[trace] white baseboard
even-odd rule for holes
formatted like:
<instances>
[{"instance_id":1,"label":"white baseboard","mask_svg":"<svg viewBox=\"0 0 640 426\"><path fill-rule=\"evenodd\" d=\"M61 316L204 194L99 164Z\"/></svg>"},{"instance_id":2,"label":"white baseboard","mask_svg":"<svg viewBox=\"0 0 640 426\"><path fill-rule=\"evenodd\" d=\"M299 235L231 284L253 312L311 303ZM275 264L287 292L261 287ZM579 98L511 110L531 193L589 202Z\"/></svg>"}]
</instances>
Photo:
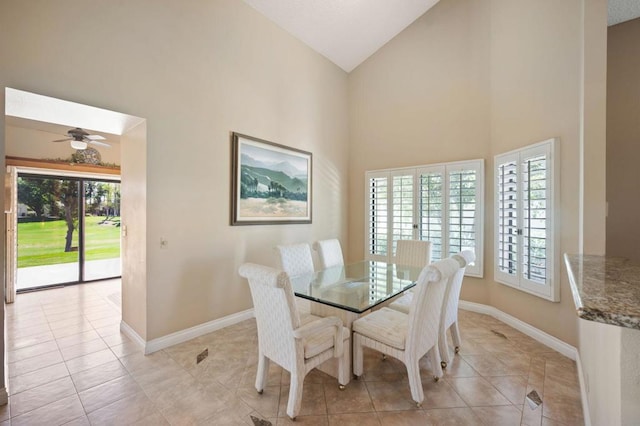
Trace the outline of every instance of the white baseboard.
<instances>
[{"instance_id":1,"label":"white baseboard","mask_svg":"<svg viewBox=\"0 0 640 426\"><path fill-rule=\"evenodd\" d=\"M482 304L460 300L459 304L459 308L469 311L489 315L497 319L543 344L557 351L573 360L577 359L577 349L561 340L542 331L534 327L529 324L499 310L494 307Z\"/></svg>"},{"instance_id":2,"label":"white baseboard","mask_svg":"<svg viewBox=\"0 0 640 426\"><path fill-rule=\"evenodd\" d=\"M120 331L130 338L133 342L139 346L141 350L144 350L146 342L133 328L128 325L125 321L121 320L120 327Z\"/></svg>"},{"instance_id":3,"label":"white baseboard","mask_svg":"<svg viewBox=\"0 0 640 426\"><path fill-rule=\"evenodd\" d=\"M580 388L584 422L585 426L591 426L591 425L588 396L586 386L585 377L584 379L583 369L580 356L579 351L576 351L577 356L576 359Z\"/></svg>"},{"instance_id":4,"label":"white baseboard","mask_svg":"<svg viewBox=\"0 0 640 426\"><path fill-rule=\"evenodd\" d=\"M157 351L192 339L254 317L253 309L249 309L234 314L170 334L150 341L146 341L140 336L129 326L122 320L120 330L139 345L146 355L150 354Z\"/></svg>"}]
</instances>

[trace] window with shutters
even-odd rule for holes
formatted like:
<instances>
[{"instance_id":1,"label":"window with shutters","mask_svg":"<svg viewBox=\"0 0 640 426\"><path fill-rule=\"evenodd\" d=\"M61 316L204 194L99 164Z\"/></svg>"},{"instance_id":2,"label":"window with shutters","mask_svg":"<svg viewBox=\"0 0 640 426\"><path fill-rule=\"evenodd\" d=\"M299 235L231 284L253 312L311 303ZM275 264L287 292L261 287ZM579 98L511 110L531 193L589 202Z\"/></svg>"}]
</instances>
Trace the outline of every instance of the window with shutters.
<instances>
[{"instance_id":1,"label":"window with shutters","mask_svg":"<svg viewBox=\"0 0 640 426\"><path fill-rule=\"evenodd\" d=\"M482 217L484 194L483 188L484 176L483 160L473 160L408 168L371 171L366 172L367 198L368 205L366 225L367 258L373 260L393 261L397 239L418 239L431 241L432 247L432 260L439 260L467 249L475 251L476 262L466 268L466 275L482 277L483 221Z\"/></svg>"},{"instance_id":2,"label":"window with shutters","mask_svg":"<svg viewBox=\"0 0 640 426\"><path fill-rule=\"evenodd\" d=\"M559 204L557 143L554 138L537 144L496 156L495 165L495 280L502 283L553 301L559 301L559 270L556 266L555 257L557 253L558 237L554 231L555 215Z\"/></svg>"}]
</instances>

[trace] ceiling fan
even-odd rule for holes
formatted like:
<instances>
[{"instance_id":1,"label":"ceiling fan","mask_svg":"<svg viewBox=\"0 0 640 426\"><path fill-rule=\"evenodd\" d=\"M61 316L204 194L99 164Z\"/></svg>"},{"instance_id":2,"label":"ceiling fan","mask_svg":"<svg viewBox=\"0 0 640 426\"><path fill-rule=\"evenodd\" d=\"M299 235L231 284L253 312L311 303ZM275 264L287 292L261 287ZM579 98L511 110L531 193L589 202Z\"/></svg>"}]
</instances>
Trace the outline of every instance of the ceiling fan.
<instances>
[{"instance_id":1,"label":"ceiling fan","mask_svg":"<svg viewBox=\"0 0 640 426\"><path fill-rule=\"evenodd\" d=\"M88 144L99 145L99 146L110 147L110 145L104 142L99 142L105 140L105 138L99 135L93 135L84 130L80 128L75 128L71 129L67 132L68 137L67 138L51 141L54 142L61 142L70 141L71 147L77 150L83 150L87 148Z\"/></svg>"}]
</instances>

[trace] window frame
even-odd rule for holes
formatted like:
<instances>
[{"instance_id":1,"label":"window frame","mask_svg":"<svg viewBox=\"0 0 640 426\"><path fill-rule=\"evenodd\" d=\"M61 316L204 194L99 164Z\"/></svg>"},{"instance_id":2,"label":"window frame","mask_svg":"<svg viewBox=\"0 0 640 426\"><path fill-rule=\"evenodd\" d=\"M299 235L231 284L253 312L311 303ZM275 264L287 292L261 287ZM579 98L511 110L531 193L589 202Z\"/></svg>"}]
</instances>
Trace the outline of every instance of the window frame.
<instances>
[{"instance_id":1,"label":"window frame","mask_svg":"<svg viewBox=\"0 0 640 426\"><path fill-rule=\"evenodd\" d=\"M421 193L421 176L428 173L441 173L443 181L441 218L442 222L441 238L442 244L442 256L449 257L449 237L450 173L461 170L474 170L476 175L474 224L476 261L466 268L465 275L479 278L483 278L484 242L484 210L485 206L484 181L484 160L480 159L468 160L400 168L365 171L365 203L367 207L365 213L365 230L366 260L395 261L394 238L394 230L393 177L398 176L412 176L413 188L412 187L413 225L411 234L413 239L420 239L422 232L422 222L420 201ZM371 231L372 217L371 213L370 182L372 178L387 178L387 237L386 254L371 254Z\"/></svg>"},{"instance_id":2,"label":"window frame","mask_svg":"<svg viewBox=\"0 0 640 426\"><path fill-rule=\"evenodd\" d=\"M560 233L556 231L559 223L560 199L559 145L558 138L553 138L494 156L494 281L553 302L558 302L560 298L560 281L559 242ZM541 283L526 277L525 272L524 250L526 237L525 233L526 227L524 223L525 218L523 165L525 161L540 155L544 155L546 161L545 172L545 240L549 243L545 244L545 282ZM516 163L516 237L516 251L515 274L506 273L500 265L501 247L500 220L501 216L500 179L500 166L512 161Z\"/></svg>"}]
</instances>

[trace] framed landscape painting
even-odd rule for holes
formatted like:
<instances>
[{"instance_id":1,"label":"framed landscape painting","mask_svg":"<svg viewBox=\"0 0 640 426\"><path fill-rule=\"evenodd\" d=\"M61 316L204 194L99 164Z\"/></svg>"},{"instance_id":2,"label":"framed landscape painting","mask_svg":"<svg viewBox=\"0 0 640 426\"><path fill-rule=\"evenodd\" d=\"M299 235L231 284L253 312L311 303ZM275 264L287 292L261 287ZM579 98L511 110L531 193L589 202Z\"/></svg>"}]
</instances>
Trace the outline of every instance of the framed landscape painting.
<instances>
[{"instance_id":1,"label":"framed landscape painting","mask_svg":"<svg viewBox=\"0 0 640 426\"><path fill-rule=\"evenodd\" d=\"M233 132L231 136L232 140L232 164L231 225L311 223L312 201L311 195L312 163L312 154L304 151Z\"/></svg>"}]
</instances>

